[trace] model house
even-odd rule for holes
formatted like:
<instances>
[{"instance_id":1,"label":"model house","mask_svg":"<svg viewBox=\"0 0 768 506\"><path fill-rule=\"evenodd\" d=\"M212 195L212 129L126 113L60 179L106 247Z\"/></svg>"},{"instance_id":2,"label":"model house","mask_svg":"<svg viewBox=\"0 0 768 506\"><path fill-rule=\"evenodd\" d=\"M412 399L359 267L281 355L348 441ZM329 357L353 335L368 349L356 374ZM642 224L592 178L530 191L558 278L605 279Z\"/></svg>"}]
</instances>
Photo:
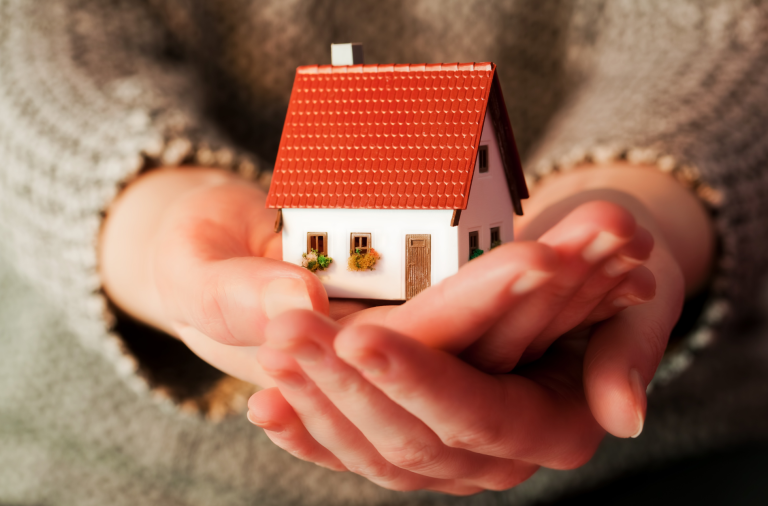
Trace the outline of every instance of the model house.
<instances>
[{"instance_id":1,"label":"model house","mask_svg":"<svg viewBox=\"0 0 768 506\"><path fill-rule=\"evenodd\" d=\"M282 230L283 260L310 268L320 277L330 297L344 297L401 300L410 299L424 289L456 273L462 265L499 244L513 240L513 215L522 214L521 199L529 197L494 63L362 65L351 58L342 65L304 66L297 70L266 206L279 210L275 230Z\"/></svg>"}]
</instances>

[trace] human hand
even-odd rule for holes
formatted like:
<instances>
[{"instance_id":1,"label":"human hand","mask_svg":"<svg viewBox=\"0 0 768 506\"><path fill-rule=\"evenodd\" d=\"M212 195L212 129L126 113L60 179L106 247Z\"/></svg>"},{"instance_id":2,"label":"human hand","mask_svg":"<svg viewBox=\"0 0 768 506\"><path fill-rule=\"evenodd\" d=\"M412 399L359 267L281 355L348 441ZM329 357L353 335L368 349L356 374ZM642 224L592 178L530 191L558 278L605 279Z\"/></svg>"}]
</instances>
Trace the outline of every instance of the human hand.
<instances>
[{"instance_id":1,"label":"human hand","mask_svg":"<svg viewBox=\"0 0 768 506\"><path fill-rule=\"evenodd\" d=\"M549 229L551 222L582 203L597 198L614 200L632 210L662 241L646 266L660 281L655 301L629 309L598 326L588 342L584 333L558 340L543 358L517 372L536 380L551 392L562 392L560 399L577 397L580 406L587 404L579 395L583 393L590 409L603 427L620 437L636 436L641 431L645 414L645 388L662 355L669 333L678 316L684 292L700 283L711 257L711 231L707 225L706 216L692 197L674 182L646 169L641 169L621 183L641 191L641 195L652 202L672 204L668 207L643 205L628 192L591 194L587 192L572 200L567 194L552 192L556 199L540 199L546 212L532 213L543 218L523 230L534 237ZM420 389L430 377L409 382L406 376L395 376L392 387L367 375L371 385L360 387L358 379L337 384L351 375L335 375L332 367L320 368L302 363L307 360L297 356L282 362L285 370L299 371L307 385L305 393L287 392L296 410L273 388L254 396L250 404L252 421L266 427L273 440L298 456L337 468L344 466L337 456L327 450L336 447L344 459L353 459L352 469L381 481L380 470L388 471L400 481L384 483L391 487L426 487L458 493L497 486L490 471L472 484L450 480L450 474L434 482L434 468L444 469L429 455L443 455L443 448L431 438L431 446L412 441L404 429L399 433L380 427L370 435L375 438L379 430L393 438L393 444L372 441L362 445L359 439L367 434L365 426L352 428L344 410L367 405L364 394L371 386L376 387L398 405L424 421L434 433L442 437L445 429L439 425L462 414L477 412L471 396L467 404L456 403L439 417L430 417L430 410L446 399L437 392L425 397ZM517 413L507 413L495 424L480 416L469 421L470 435L467 439L477 444L463 445L481 453L489 440L496 441L495 449L513 441L500 437L499 425L509 424ZM333 430L315 431L328 446L322 446L304 426L301 418L318 406L340 418L347 430L328 439ZM353 337L352 329L345 329L334 342L335 351L354 366L354 345L365 347L365 339ZM431 372L446 385L457 375L447 366L434 369L420 363L411 370ZM553 449L558 457L567 460L574 455L568 445L552 446L547 440L542 447ZM588 435L579 440L584 443L581 459L573 458L570 465L577 465L590 455L589 443L596 440ZM387 349L387 343L395 340L391 335L358 354L363 355ZM411 474L426 464L433 471L417 479ZM508 484L523 479L525 473L519 468ZM352 391L337 402L338 408L329 405L332 398ZM398 357L405 363L415 354L411 352ZM586 360L580 360L578 350L586 350ZM354 448L361 449L361 460L354 457ZM296 346L282 344L283 353ZM564 466L561 461L547 464L553 467ZM584 190L570 181L565 186ZM593 311L593 318L599 319L599 311ZM365 370L365 364L357 364L360 371ZM580 326L590 323L589 316ZM409 462L420 463L415 469ZM577 370L584 363L584 373ZM461 411L468 404L474 408Z\"/></svg>"},{"instance_id":2,"label":"human hand","mask_svg":"<svg viewBox=\"0 0 768 506\"><path fill-rule=\"evenodd\" d=\"M535 187L526 207L526 216L517 222L520 240L536 240L562 218L586 202L598 200L612 202L631 212L637 221L654 236L655 245L651 257L644 265L653 275L656 282L656 296L651 302L628 309L593 328L585 359L584 388L592 412L600 424L610 433L623 437L640 434L645 416L645 389L652 378L666 348L668 338L679 317L685 295L697 293L709 277L714 254L714 233L711 219L696 195L673 178L654 167L616 162L612 164L585 166L572 171L551 176Z\"/></svg>"},{"instance_id":3,"label":"human hand","mask_svg":"<svg viewBox=\"0 0 768 506\"><path fill-rule=\"evenodd\" d=\"M323 287L316 276L301 267L282 262L280 235L274 233L275 212L265 208L265 193L255 185L219 169L159 169L144 175L130 185L110 208L101 239L100 255L101 273L106 291L119 307L133 316L182 339L194 352L219 369L243 380L262 385L271 381L260 371L255 358L256 346L263 341L263 329L270 317L290 308L305 308L328 314L329 303Z\"/></svg>"},{"instance_id":4,"label":"human hand","mask_svg":"<svg viewBox=\"0 0 768 506\"><path fill-rule=\"evenodd\" d=\"M570 212L546 231L533 246L530 242L511 243L498 247L465 265L457 274L430 288L402 306L374 308L340 319L344 325L363 323L383 325L436 348L458 354L468 362L487 372L508 372L520 363L535 360L561 335L576 328L583 328L611 317L626 307L652 300L656 283L649 270L641 266L653 249L653 238L647 230L636 225L633 215L620 206L607 202L588 202Z\"/></svg>"},{"instance_id":5,"label":"human hand","mask_svg":"<svg viewBox=\"0 0 768 506\"><path fill-rule=\"evenodd\" d=\"M400 490L429 489L458 494L507 489L528 478L541 465L558 469L578 467L590 458L604 433L589 412L581 387L583 346L555 346L545 357L516 374L494 375L485 374L448 353L434 349L386 328L367 325L345 327L312 312L296 311L279 317L267 326L268 342L260 349L259 360L279 386L258 392L249 401L249 420L265 429L269 437L279 446L298 457L337 470L351 470L386 488Z\"/></svg>"},{"instance_id":6,"label":"human hand","mask_svg":"<svg viewBox=\"0 0 768 506\"><path fill-rule=\"evenodd\" d=\"M269 378L253 365L257 346L263 342L263 327L270 318L289 308L309 308L350 322L359 319L373 321L385 320L395 328L407 329L414 316L431 331L421 332L418 325L409 330L434 344L456 351L467 345L459 341L467 335L461 325L431 325L418 305L388 306L360 312L371 305L371 301L328 301L319 280L306 270L281 261L281 237L273 232L274 212L264 208L264 193L256 187L230 174L218 170L192 169L177 170L163 169L148 174L131 184L111 209L102 234L101 264L105 287L115 303L131 315L179 337L202 358L227 373L262 386L270 384ZM489 264L500 260L503 247L475 261L444 292L449 293L481 273L485 275L488 283L503 283L513 273ZM481 298L491 293L479 284L482 292L475 301L489 300L482 312L470 312L469 324L487 326L499 319L505 310L505 297ZM441 297L438 286L419 299L429 307L429 297ZM528 277L527 288L532 289L544 279ZM586 279L586 269L571 285L575 286ZM448 321L438 314L437 320Z\"/></svg>"},{"instance_id":7,"label":"human hand","mask_svg":"<svg viewBox=\"0 0 768 506\"><path fill-rule=\"evenodd\" d=\"M706 279L712 257L713 235L708 216L696 198L671 177L647 167L597 167L566 174L535 192L527 207L530 211L518 224L519 239L544 241L557 252L561 265L554 280L527 296L524 302L510 309L470 346L461 351L461 357L486 371L501 372L536 359L560 336L587 330L591 335L585 361L584 389L592 412L603 428L619 437L637 436L642 430L646 406L645 390L662 358L671 331L678 319L686 293L693 293ZM596 237L593 227L622 237L635 221L641 224L617 253L589 267L578 253L587 239ZM456 330L456 334L424 338L407 328L392 324L405 334L450 350L444 343L470 343L477 336L468 331L463 342L457 334L470 329L457 325L441 325ZM656 245L646 264L629 272L615 285L604 275L620 266L630 268L646 256L654 241ZM440 328L440 318L417 323L418 313L414 312L412 319L404 318L401 323L411 323L428 337L431 329ZM629 308L619 314L620 306L651 300L644 304ZM614 223L602 229L598 224ZM490 261L482 267L493 269ZM453 292L464 295L464 288Z\"/></svg>"},{"instance_id":8,"label":"human hand","mask_svg":"<svg viewBox=\"0 0 768 506\"><path fill-rule=\"evenodd\" d=\"M352 325L335 337L341 327L315 315L290 313L267 326L268 341L258 355L262 365L281 390L265 390L251 397L250 419L264 428L277 444L297 456L336 469L350 469L386 487L399 489L428 488L455 493L508 488L527 478L539 464L562 469L580 465L590 457L604 433L591 416L580 385L584 345L574 340L553 350L524 372L536 382L524 382L526 395L518 406L507 402L523 377L485 375L446 355L393 331L360 323L379 315L379 323L402 327L432 346L439 340L455 347L458 339L477 342L492 328L538 296L550 302L532 308L557 305L553 312L539 311L543 323L530 308L527 316L537 322L539 330L568 324L565 318L558 321L558 307L569 307L582 317L616 296L605 296L620 284L613 270L605 271L605 259L615 259L617 250L640 258L624 262L630 268L637 266L653 244L646 235L636 232L631 216L612 205L597 203L581 207L551 231L552 246L529 242L509 244L468 264L456 276L397 308L381 308L357 314ZM344 342L361 344L367 335L378 335L368 351L382 349L382 339L397 343L391 359L403 364L395 394L353 367L360 363L341 350ZM531 423L500 429L508 412L498 419L500 405L526 412ZM602 253L583 255L598 234L610 230L623 240L601 241L608 245ZM446 412L452 417L480 395L485 401L469 411L460 424L447 423ZM544 281L551 276L536 276L539 289L523 276L529 272L558 273L561 280L552 287ZM500 431L506 435L494 445L506 445L504 450L475 443L481 439L498 436ZM474 393L464 386L473 382L485 389ZM647 287L631 282L626 286L653 290L653 279ZM542 332L522 335L530 343ZM609 303L605 310L615 313L621 308ZM525 439L532 447L520 450L521 439ZM574 300L573 293L596 294ZM457 447L451 438L469 439ZM416 401L406 392L421 392ZM518 343L512 349L525 350L525 344ZM467 433L471 428L478 432L471 439ZM423 375L430 370L438 379Z\"/></svg>"}]
</instances>

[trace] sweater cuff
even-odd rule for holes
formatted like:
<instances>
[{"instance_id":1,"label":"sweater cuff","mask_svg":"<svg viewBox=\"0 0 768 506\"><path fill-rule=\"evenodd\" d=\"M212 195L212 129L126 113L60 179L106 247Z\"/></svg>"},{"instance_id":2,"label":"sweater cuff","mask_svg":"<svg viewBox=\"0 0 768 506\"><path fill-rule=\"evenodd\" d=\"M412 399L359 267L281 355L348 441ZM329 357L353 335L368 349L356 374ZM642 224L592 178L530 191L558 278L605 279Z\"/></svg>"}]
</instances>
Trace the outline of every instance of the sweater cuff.
<instances>
[{"instance_id":1,"label":"sweater cuff","mask_svg":"<svg viewBox=\"0 0 768 506\"><path fill-rule=\"evenodd\" d=\"M717 235L717 253L714 271L707 286L701 290L700 294L687 300L678 324L673 331L666 351L648 388L649 393L654 387L666 385L688 369L697 354L712 345L721 327L740 315L728 293L727 287L734 282L729 267L735 263L724 256L723 242L729 242L723 238L729 231L727 222L721 218L723 205L725 201L725 192L710 185L703 179L699 170L694 166L678 162L673 156L650 149L597 146L590 149L575 149L556 158L541 158L528 171L526 176L530 185L534 185L552 174L568 172L588 164L607 165L617 162L626 162L637 165L655 166L659 171L669 174L699 198L713 221Z\"/></svg>"},{"instance_id":2,"label":"sweater cuff","mask_svg":"<svg viewBox=\"0 0 768 506\"><path fill-rule=\"evenodd\" d=\"M98 237L105 210L122 188L142 172L158 166L199 165L234 170L267 186L270 175L253 155L238 151L214 126L203 106L206 102L199 76L177 59L170 58L162 28L141 2L59 2L45 9L27 1L4 4L0 46L0 252L21 275L58 306L85 347L105 357L134 390L144 392L151 388L162 398L184 403L181 390L164 388L148 357L136 359L137 343L122 339L115 331L116 320L101 289L97 260ZM187 391L189 397L205 398L219 384L216 380L207 390ZM207 410L215 403L209 400L198 403Z\"/></svg>"}]
</instances>

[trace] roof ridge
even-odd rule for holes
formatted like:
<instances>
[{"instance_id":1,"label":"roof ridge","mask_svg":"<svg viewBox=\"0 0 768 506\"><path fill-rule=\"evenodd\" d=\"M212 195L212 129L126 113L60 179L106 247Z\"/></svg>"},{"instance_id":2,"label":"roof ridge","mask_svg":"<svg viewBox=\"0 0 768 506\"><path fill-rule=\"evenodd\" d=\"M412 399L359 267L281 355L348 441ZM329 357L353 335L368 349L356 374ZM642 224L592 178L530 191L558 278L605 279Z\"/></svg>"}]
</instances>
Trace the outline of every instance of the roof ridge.
<instances>
[{"instance_id":1,"label":"roof ridge","mask_svg":"<svg viewBox=\"0 0 768 506\"><path fill-rule=\"evenodd\" d=\"M361 64L344 66L322 65L313 65L301 66L296 69L297 74L335 74L358 73L401 72L450 71L488 71L492 70L494 66L492 62L469 62L465 63L440 63L392 64Z\"/></svg>"}]
</instances>

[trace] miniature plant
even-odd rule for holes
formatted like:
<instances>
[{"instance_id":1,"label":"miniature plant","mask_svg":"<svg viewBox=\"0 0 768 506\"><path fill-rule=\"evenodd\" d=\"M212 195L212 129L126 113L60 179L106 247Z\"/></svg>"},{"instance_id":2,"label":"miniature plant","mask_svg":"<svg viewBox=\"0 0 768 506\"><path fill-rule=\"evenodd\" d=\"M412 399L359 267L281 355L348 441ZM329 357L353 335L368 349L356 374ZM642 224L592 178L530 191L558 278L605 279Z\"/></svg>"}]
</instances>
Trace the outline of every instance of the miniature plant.
<instances>
[{"instance_id":1,"label":"miniature plant","mask_svg":"<svg viewBox=\"0 0 768 506\"><path fill-rule=\"evenodd\" d=\"M377 251L372 248L368 253L361 253L361 251L358 247L348 260L348 270L353 271L358 271L375 270L374 266L381 256Z\"/></svg>"},{"instance_id":2,"label":"miniature plant","mask_svg":"<svg viewBox=\"0 0 768 506\"><path fill-rule=\"evenodd\" d=\"M491 243L490 249L493 249L503 244L501 240L496 240Z\"/></svg>"},{"instance_id":3,"label":"miniature plant","mask_svg":"<svg viewBox=\"0 0 768 506\"><path fill-rule=\"evenodd\" d=\"M302 254L302 266L312 272L321 271L327 269L333 261L331 257L329 257L322 253L318 253L317 249L311 249L310 252Z\"/></svg>"},{"instance_id":4,"label":"miniature plant","mask_svg":"<svg viewBox=\"0 0 768 506\"><path fill-rule=\"evenodd\" d=\"M474 248L470 253L469 260L471 260L480 256L484 253L484 250L478 248Z\"/></svg>"}]
</instances>

